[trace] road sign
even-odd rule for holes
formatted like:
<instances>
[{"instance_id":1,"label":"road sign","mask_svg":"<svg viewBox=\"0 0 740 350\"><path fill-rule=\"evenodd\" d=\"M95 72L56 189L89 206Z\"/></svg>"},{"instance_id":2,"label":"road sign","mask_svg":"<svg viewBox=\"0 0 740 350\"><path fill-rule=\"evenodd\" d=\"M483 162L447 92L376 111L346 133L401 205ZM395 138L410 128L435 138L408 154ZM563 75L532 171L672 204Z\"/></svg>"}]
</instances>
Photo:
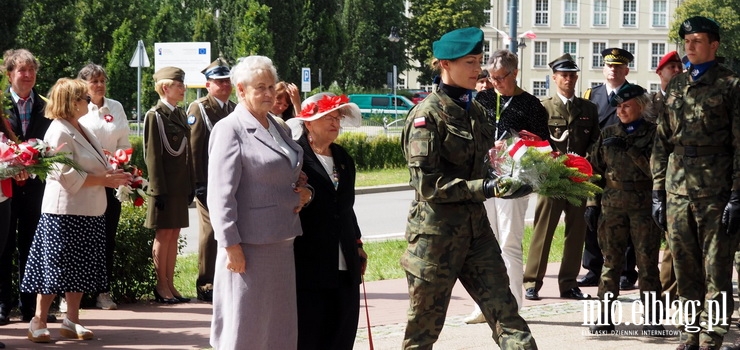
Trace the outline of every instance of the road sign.
<instances>
[{"instance_id":1,"label":"road sign","mask_svg":"<svg viewBox=\"0 0 740 350\"><path fill-rule=\"evenodd\" d=\"M310 92L311 90L311 77L310 68L304 67L301 71L301 92Z\"/></svg>"},{"instance_id":2,"label":"road sign","mask_svg":"<svg viewBox=\"0 0 740 350\"><path fill-rule=\"evenodd\" d=\"M173 66L182 69L185 73L185 79L184 83L190 88L201 88L205 87L206 80L201 71L209 65L211 61L211 42L161 42L154 45L154 58L155 72L166 66Z\"/></svg>"},{"instance_id":3,"label":"road sign","mask_svg":"<svg viewBox=\"0 0 740 350\"><path fill-rule=\"evenodd\" d=\"M135 51L130 62L129 66L134 68L139 67L139 68L144 67L150 67L150 62L142 40L139 40Z\"/></svg>"}]
</instances>

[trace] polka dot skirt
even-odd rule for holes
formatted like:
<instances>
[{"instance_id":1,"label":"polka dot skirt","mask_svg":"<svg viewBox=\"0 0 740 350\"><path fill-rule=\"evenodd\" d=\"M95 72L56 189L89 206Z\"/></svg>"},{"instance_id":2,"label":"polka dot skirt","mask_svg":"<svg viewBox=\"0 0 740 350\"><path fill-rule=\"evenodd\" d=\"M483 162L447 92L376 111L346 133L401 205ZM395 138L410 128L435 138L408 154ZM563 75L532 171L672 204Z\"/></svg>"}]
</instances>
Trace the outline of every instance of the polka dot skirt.
<instances>
[{"instance_id":1,"label":"polka dot skirt","mask_svg":"<svg viewBox=\"0 0 740 350\"><path fill-rule=\"evenodd\" d=\"M108 289L108 284L105 263L105 223L104 216L59 215L42 213L33 241L29 255L24 277L21 286L21 291L28 293L55 294L66 292L86 292L90 293Z\"/></svg>"}]
</instances>

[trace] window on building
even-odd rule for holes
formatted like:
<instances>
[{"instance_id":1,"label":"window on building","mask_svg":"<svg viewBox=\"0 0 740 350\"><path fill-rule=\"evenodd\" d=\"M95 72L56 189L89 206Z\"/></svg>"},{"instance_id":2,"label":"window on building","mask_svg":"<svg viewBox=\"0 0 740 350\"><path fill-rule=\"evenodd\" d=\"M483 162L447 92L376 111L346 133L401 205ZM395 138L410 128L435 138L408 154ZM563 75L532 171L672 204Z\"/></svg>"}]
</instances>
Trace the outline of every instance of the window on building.
<instances>
[{"instance_id":1,"label":"window on building","mask_svg":"<svg viewBox=\"0 0 740 350\"><path fill-rule=\"evenodd\" d=\"M492 25L492 11L491 9L487 9L483 11L486 19L486 23L483 25L486 27L491 27Z\"/></svg>"},{"instance_id":2,"label":"window on building","mask_svg":"<svg viewBox=\"0 0 740 350\"><path fill-rule=\"evenodd\" d=\"M621 45L622 49L628 51L633 54L634 57L636 54L636 43L634 42L623 42ZM635 62L634 60L628 64L629 69L634 69L635 67Z\"/></svg>"},{"instance_id":3,"label":"window on building","mask_svg":"<svg viewBox=\"0 0 740 350\"><path fill-rule=\"evenodd\" d=\"M667 27L667 0L652 0L652 27Z\"/></svg>"},{"instance_id":4,"label":"window on building","mask_svg":"<svg viewBox=\"0 0 740 350\"><path fill-rule=\"evenodd\" d=\"M590 85L591 88L593 88L603 84L604 83L598 82L591 82Z\"/></svg>"},{"instance_id":5,"label":"window on building","mask_svg":"<svg viewBox=\"0 0 740 350\"><path fill-rule=\"evenodd\" d=\"M505 4L506 8L505 24L506 26L510 26L510 22L511 12L510 10L511 6L511 0L506 0ZM517 21L518 25L516 26L521 26L521 0L519 3L520 5L517 9Z\"/></svg>"},{"instance_id":6,"label":"window on building","mask_svg":"<svg viewBox=\"0 0 740 350\"><path fill-rule=\"evenodd\" d=\"M653 70L657 69L658 64L666 52L666 43L651 43L651 62L650 69Z\"/></svg>"},{"instance_id":7,"label":"window on building","mask_svg":"<svg viewBox=\"0 0 740 350\"><path fill-rule=\"evenodd\" d=\"M601 52L606 49L606 42L592 42L592 61L591 66L596 69L603 68L604 64L603 59Z\"/></svg>"},{"instance_id":8,"label":"window on building","mask_svg":"<svg viewBox=\"0 0 740 350\"><path fill-rule=\"evenodd\" d=\"M547 94L546 83L545 81L533 81L532 84L533 82L532 94L537 97L546 97Z\"/></svg>"},{"instance_id":9,"label":"window on building","mask_svg":"<svg viewBox=\"0 0 740 350\"><path fill-rule=\"evenodd\" d=\"M535 0L535 26L544 26L549 25L549 0Z\"/></svg>"},{"instance_id":10,"label":"window on building","mask_svg":"<svg viewBox=\"0 0 740 350\"><path fill-rule=\"evenodd\" d=\"M577 42L573 41L565 41L561 44L563 44L563 53L568 53L572 55L574 58L577 54Z\"/></svg>"},{"instance_id":11,"label":"window on building","mask_svg":"<svg viewBox=\"0 0 740 350\"><path fill-rule=\"evenodd\" d=\"M542 67L547 66L548 62L548 43L545 41L533 41L534 47L533 67Z\"/></svg>"},{"instance_id":12,"label":"window on building","mask_svg":"<svg viewBox=\"0 0 740 350\"><path fill-rule=\"evenodd\" d=\"M637 0L622 0L622 27L636 27L637 23Z\"/></svg>"},{"instance_id":13,"label":"window on building","mask_svg":"<svg viewBox=\"0 0 740 350\"><path fill-rule=\"evenodd\" d=\"M491 44L490 40L484 40L483 43L483 57L482 61L484 65L487 64L488 61L491 55Z\"/></svg>"},{"instance_id":14,"label":"window on building","mask_svg":"<svg viewBox=\"0 0 740 350\"><path fill-rule=\"evenodd\" d=\"M659 83L650 83L649 86L649 92L652 93L657 92L661 90L661 84Z\"/></svg>"},{"instance_id":15,"label":"window on building","mask_svg":"<svg viewBox=\"0 0 740 350\"><path fill-rule=\"evenodd\" d=\"M578 26L578 0L564 0L564 19L563 26Z\"/></svg>"},{"instance_id":16,"label":"window on building","mask_svg":"<svg viewBox=\"0 0 740 350\"><path fill-rule=\"evenodd\" d=\"M593 11L593 26L606 26L608 22L607 21L607 0L594 0Z\"/></svg>"}]
</instances>

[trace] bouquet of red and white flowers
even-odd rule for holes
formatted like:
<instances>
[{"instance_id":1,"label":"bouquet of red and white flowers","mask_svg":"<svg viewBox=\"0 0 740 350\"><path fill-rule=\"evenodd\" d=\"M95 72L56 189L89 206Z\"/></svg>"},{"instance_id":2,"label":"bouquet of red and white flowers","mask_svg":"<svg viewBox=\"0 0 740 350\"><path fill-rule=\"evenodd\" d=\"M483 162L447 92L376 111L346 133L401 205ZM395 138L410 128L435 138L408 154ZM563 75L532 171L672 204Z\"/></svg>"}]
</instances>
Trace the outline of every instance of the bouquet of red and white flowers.
<instances>
[{"instance_id":1,"label":"bouquet of red and white flowers","mask_svg":"<svg viewBox=\"0 0 740 350\"><path fill-rule=\"evenodd\" d=\"M563 198L575 205L582 205L584 200L602 192L601 188L592 182L598 180L601 176L593 174L593 170L590 164L585 158L571 153L563 154L553 151L548 141L544 140L533 134L523 130L518 137L509 139L508 146L500 149L492 148L489 152L490 165L494 174L500 177L507 177L507 179L499 182L497 192L505 194L512 193L524 184L530 185L536 193L548 197Z\"/></svg>"},{"instance_id":2,"label":"bouquet of red and white flowers","mask_svg":"<svg viewBox=\"0 0 740 350\"><path fill-rule=\"evenodd\" d=\"M148 186L148 181L143 176L143 172L135 166L130 165L130 159L134 149L130 148L125 150L118 150L112 154L106 150L106 155L111 166L115 169L122 169L123 171L131 173L132 177L131 185L122 185L117 188L116 193L116 197L120 202L131 201L134 206L140 206L144 204L147 195L146 190Z\"/></svg>"},{"instance_id":3,"label":"bouquet of red and white flowers","mask_svg":"<svg viewBox=\"0 0 740 350\"><path fill-rule=\"evenodd\" d=\"M63 148L64 143L55 149L42 140L33 138L19 143L13 142L0 132L0 179L10 178L25 170L32 177L38 177L40 180L45 181L49 172L55 169L59 169L59 165L66 165L76 170L80 169L76 163L64 153L59 151Z\"/></svg>"}]
</instances>

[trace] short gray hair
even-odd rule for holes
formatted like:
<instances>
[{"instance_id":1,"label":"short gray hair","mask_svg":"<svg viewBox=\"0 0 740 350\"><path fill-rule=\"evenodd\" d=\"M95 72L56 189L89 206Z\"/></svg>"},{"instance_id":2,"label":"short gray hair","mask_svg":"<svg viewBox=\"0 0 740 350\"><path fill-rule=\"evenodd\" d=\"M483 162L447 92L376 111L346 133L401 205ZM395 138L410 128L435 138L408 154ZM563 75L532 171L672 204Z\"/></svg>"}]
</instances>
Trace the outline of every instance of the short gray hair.
<instances>
[{"instance_id":1,"label":"short gray hair","mask_svg":"<svg viewBox=\"0 0 740 350\"><path fill-rule=\"evenodd\" d=\"M512 52L508 50L502 49L494 52L489 59L487 63L487 70L493 70L504 69L508 71L508 72L512 72L518 68L518 57Z\"/></svg>"},{"instance_id":2,"label":"short gray hair","mask_svg":"<svg viewBox=\"0 0 740 350\"><path fill-rule=\"evenodd\" d=\"M276 84L279 80L276 69L273 64L271 59L265 56L254 55L240 59L236 66L231 69L231 81L232 85L242 84L242 86L250 85L254 77L264 74L271 74Z\"/></svg>"}]
</instances>

